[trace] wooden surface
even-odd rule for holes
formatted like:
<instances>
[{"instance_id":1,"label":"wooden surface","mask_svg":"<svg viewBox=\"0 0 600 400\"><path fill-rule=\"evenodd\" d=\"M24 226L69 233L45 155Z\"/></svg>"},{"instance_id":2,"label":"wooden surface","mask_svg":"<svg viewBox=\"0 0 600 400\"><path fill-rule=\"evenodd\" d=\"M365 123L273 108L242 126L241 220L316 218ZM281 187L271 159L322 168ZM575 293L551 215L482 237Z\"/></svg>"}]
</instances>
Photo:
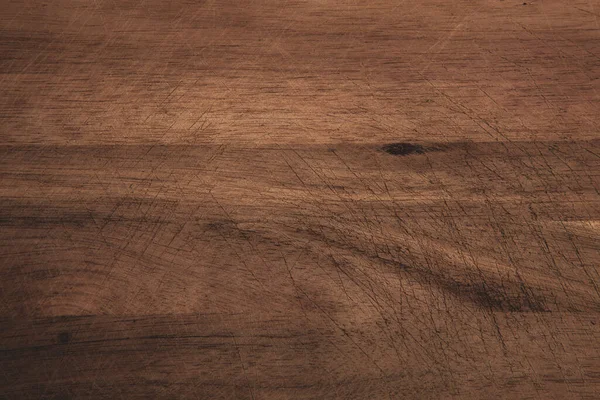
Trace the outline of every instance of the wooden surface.
<instances>
[{"instance_id":1,"label":"wooden surface","mask_svg":"<svg viewBox=\"0 0 600 400\"><path fill-rule=\"evenodd\" d=\"M328 1L1 0L0 11L0 398L383 399L416 398L597 399L600 395L600 2L545 0Z\"/></svg>"}]
</instances>

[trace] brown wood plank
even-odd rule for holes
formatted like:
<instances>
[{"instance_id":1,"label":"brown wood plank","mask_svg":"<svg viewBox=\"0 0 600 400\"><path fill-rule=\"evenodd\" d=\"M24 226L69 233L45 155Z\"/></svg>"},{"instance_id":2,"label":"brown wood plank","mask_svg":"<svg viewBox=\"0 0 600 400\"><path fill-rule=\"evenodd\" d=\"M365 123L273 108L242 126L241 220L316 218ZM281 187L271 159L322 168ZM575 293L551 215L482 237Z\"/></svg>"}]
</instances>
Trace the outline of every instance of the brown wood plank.
<instances>
[{"instance_id":1,"label":"brown wood plank","mask_svg":"<svg viewBox=\"0 0 600 400\"><path fill-rule=\"evenodd\" d=\"M600 391L600 9L599 1L433 1L253 1L61 0L50 2L0 0L0 398L185 398L312 399L481 398L534 399L597 398Z\"/></svg>"}]
</instances>

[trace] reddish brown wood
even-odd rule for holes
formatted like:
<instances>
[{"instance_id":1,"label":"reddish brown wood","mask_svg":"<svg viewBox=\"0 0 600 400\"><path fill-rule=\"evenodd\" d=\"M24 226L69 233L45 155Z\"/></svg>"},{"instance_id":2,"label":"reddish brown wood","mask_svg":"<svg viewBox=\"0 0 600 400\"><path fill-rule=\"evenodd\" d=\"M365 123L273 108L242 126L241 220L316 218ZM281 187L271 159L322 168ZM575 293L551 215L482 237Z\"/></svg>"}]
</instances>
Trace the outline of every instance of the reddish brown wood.
<instances>
[{"instance_id":1,"label":"reddish brown wood","mask_svg":"<svg viewBox=\"0 0 600 400\"><path fill-rule=\"evenodd\" d=\"M118 398L379 399L420 398L596 399L600 392L600 102L600 3L596 1L419 1L256 1L58 0L49 2L1 0L0 17L0 398Z\"/></svg>"}]
</instances>

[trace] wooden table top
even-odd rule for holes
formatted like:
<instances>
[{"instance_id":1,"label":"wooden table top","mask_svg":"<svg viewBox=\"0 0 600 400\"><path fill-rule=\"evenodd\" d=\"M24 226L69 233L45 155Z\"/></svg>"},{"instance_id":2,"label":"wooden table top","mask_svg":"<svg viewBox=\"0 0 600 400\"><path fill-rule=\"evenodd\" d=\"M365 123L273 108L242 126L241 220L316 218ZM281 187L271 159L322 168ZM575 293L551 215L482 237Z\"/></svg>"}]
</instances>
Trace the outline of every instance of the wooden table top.
<instances>
[{"instance_id":1,"label":"wooden table top","mask_svg":"<svg viewBox=\"0 0 600 400\"><path fill-rule=\"evenodd\" d=\"M600 387L600 0L503 0L345 1L337 0L251 1L131 0L0 0L0 398L109 399L388 399L415 398L598 399Z\"/></svg>"}]
</instances>

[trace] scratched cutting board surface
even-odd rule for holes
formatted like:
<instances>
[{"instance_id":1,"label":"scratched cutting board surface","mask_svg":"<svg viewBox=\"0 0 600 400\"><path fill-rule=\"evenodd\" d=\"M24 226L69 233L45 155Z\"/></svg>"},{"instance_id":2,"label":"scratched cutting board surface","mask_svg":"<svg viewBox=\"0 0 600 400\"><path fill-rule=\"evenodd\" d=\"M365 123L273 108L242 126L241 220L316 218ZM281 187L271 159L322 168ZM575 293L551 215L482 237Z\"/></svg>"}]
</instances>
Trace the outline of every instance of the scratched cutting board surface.
<instances>
[{"instance_id":1,"label":"scratched cutting board surface","mask_svg":"<svg viewBox=\"0 0 600 400\"><path fill-rule=\"evenodd\" d=\"M481 398L532 399L599 398L600 388L600 2L546 0L304 1L0 0L0 399L138 398L243 399L418 399Z\"/></svg>"}]
</instances>

